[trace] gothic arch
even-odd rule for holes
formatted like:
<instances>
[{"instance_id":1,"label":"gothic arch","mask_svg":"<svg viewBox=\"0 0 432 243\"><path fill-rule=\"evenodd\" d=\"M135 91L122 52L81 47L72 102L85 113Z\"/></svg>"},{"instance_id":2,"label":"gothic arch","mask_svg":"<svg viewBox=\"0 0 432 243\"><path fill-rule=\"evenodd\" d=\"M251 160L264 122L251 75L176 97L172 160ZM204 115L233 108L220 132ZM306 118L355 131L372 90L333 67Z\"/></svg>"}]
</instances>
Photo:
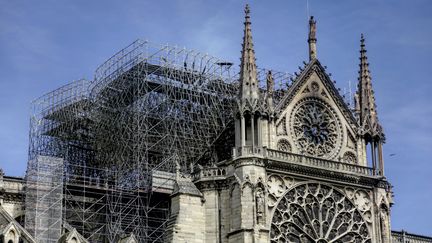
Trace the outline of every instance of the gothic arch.
<instances>
[{"instance_id":1,"label":"gothic arch","mask_svg":"<svg viewBox=\"0 0 432 243\"><path fill-rule=\"evenodd\" d=\"M270 232L270 238L272 243L281 242L308 242L312 243L341 242L371 242L369 231L366 222L353 202L341 191L329 185L313 182L315 183L302 183L297 185L284 193L277 203L273 211Z\"/></svg>"},{"instance_id":2,"label":"gothic arch","mask_svg":"<svg viewBox=\"0 0 432 243\"><path fill-rule=\"evenodd\" d=\"M14 243L18 243L21 235L20 232L17 227L13 222L12 222L2 229L4 230L1 232L4 242L10 243L10 242Z\"/></svg>"},{"instance_id":3,"label":"gothic arch","mask_svg":"<svg viewBox=\"0 0 432 243\"><path fill-rule=\"evenodd\" d=\"M243 193L248 189L250 189L250 193L254 194L253 193L255 188L253 183L251 181L249 177L250 176L246 176L244 180L241 185L241 192L243 197Z\"/></svg>"}]
</instances>

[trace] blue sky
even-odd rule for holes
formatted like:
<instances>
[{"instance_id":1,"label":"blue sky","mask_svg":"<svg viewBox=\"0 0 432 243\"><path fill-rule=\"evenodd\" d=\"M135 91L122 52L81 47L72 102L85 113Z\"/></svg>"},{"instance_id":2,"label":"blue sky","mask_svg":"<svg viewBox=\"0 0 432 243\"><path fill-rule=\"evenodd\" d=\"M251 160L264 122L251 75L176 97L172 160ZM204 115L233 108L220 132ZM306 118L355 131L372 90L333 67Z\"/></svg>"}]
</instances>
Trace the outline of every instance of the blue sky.
<instances>
[{"instance_id":1,"label":"blue sky","mask_svg":"<svg viewBox=\"0 0 432 243\"><path fill-rule=\"evenodd\" d=\"M9 175L24 176L27 157L30 108L30 102L41 95L73 80L83 78L92 79L96 67L116 52L139 37L158 43L167 43L198 50L238 63L240 57L244 1L237 0L213 1L184 0L172 1L165 0L155 1L84 1L48 0L44 1L0 0L0 166ZM327 1L309 0L309 11L318 20L318 58L326 66L339 87L347 87L350 79L354 85L357 79L360 33L365 33L369 59L380 119L387 135L387 142L384 148L387 176L394 187L395 203L392 209L392 228L398 230L403 229L420 234L432 235L432 211L430 207L432 200L432 86L430 62L432 54L432 0L361 0L337 0ZM284 71L295 72L303 60L307 60L307 9L305 0L251 1L252 26L258 66Z\"/></svg>"}]
</instances>

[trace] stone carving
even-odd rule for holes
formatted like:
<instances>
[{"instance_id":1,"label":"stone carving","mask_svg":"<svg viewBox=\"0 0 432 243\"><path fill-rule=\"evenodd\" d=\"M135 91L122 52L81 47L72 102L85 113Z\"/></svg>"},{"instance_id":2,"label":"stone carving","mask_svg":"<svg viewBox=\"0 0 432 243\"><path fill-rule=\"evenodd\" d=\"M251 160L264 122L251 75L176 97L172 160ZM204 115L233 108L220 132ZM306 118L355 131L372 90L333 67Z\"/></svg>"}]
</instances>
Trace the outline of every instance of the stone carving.
<instances>
[{"instance_id":1,"label":"stone carving","mask_svg":"<svg viewBox=\"0 0 432 243\"><path fill-rule=\"evenodd\" d=\"M230 206L231 204L230 211L230 216L231 214L230 221L230 230L232 230L240 227L240 221L235 219L237 218L235 217L240 217L240 213L238 208L242 205L240 205L240 201L236 196L241 194L241 192L240 185L237 183L233 183L230 192Z\"/></svg>"},{"instance_id":2,"label":"stone carving","mask_svg":"<svg viewBox=\"0 0 432 243\"><path fill-rule=\"evenodd\" d=\"M343 161L344 162L352 164L357 164L357 160L356 155L352 152L349 151L345 152L342 159Z\"/></svg>"},{"instance_id":3,"label":"stone carving","mask_svg":"<svg viewBox=\"0 0 432 243\"><path fill-rule=\"evenodd\" d=\"M368 193L362 190L358 190L355 194L353 199L356 205L359 209L359 210L364 211L370 210L371 205L370 201L371 201L369 196Z\"/></svg>"},{"instance_id":4,"label":"stone carving","mask_svg":"<svg viewBox=\"0 0 432 243\"><path fill-rule=\"evenodd\" d=\"M372 223L371 202L371 198L370 193L364 190L360 189L357 190L353 188L349 187L348 186L345 190L346 195L349 199L353 201L356 207L360 212L367 223L370 224Z\"/></svg>"},{"instance_id":5,"label":"stone carving","mask_svg":"<svg viewBox=\"0 0 432 243\"><path fill-rule=\"evenodd\" d=\"M315 98L307 98L300 101L294 108L291 120L292 131L295 145L297 146L298 150L305 154L313 156L328 158L334 157L334 155L341 149L341 132L340 123L336 116L334 111L322 101Z\"/></svg>"},{"instance_id":6,"label":"stone carving","mask_svg":"<svg viewBox=\"0 0 432 243\"><path fill-rule=\"evenodd\" d=\"M319 87L318 83L314 81L314 82L311 83L311 88L313 92L318 92L319 91Z\"/></svg>"},{"instance_id":7,"label":"stone carving","mask_svg":"<svg viewBox=\"0 0 432 243\"><path fill-rule=\"evenodd\" d=\"M268 179L267 184L270 195L271 194L275 195L276 197L280 197L285 191L286 187L284 182L282 178L278 176L274 175L270 175Z\"/></svg>"},{"instance_id":8,"label":"stone carving","mask_svg":"<svg viewBox=\"0 0 432 243\"><path fill-rule=\"evenodd\" d=\"M347 143L347 147L352 148L350 149L355 149L357 147L357 143L352 134L351 135L351 131L350 133L348 128L345 130L349 131L347 132L348 136Z\"/></svg>"},{"instance_id":9,"label":"stone carving","mask_svg":"<svg viewBox=\"0 0 432 243\"><path fill-rule=\"evenodd\" d=\"M328 98L329 98L326 92L324 91L322 91L321 94L323 97Z\"/></svg>"},{"instance_id":10,"label":"stone carving","mask_svg":"<svg viewBox=\"0 0 432 243\"><path fill-rule=\"evenodd\" d=\"M270 209L274 207L279 198L283 195L286 190L292 186L295 182L293 178L285 176L286 177L281 177L280 175L270 174L267 179L267 188L268 192L267 195L268 200L267 201L267 205Z\"/></svg>"},{"instance_id":11,"label":"stone carving","mask_svg":"<svg viewBox=\"0 0 432 243\"><path fill-rule=\"evenodd\" d=\"M242 197L245 192L251 192L252 192L254 188L254 185L250 179L249 175L246 175L242 183L241 184L241 189ZM247 193L245 194L248 195Z\"/></svg>"},{"instance_id":12,"label":"stone carving","mask_svg":"<svg viewBox=\"0 0 432 243\"><path fill-rule=\"evenodd\" d=\"M361 214L350 200L346 196L336 189L326 185L315 183L310 183L297 186L287 192L278 203L273 215L270 234L271 242L306 242L315 243L338 242L371 242L370 235L366 224Z\"/></svg>"},{"instance_id":13,"label":"stone carving","mask_svg":"<svg viewBox=\"0 0 432 243\"><path fill-rule=\"evenodd\" d=\"M354 202L358 209L362 211L369 210L371 206L371 201L370 196L368 192L362 189L355 189L350 187L346 187L348 188L345 188L345 192L348 198Z\"/></svg>"},{"instance_id":14,"label":"stone carving","mask_svg":"<svg viewBox=\"0 0 432 243\"><path fill-rule=\"evenodd\" d=\"M286 119L287 118L283 117L277 126L276 131L276 133L278 136L283 135L288 135L286 127Z\"/></svg>"},{"instance_id":15,"label":"stone carving","mask_svg":"<svg viewBox=\"0 0 432 243\"><path fill-rule=\"evenodd\" d=\"M370 208L370 198L369 193L364 190L360 189L355 189L350 187L346 187L348 188L345 188L345 193L348 198L354 202L358 209L362 211L371 209Z\"/></svg>"},{"instance_id":16,"label":"stone carving","mask_svg":"<svg viewBox=\"0 0 432 243\"><path fill-rule=\"evenodd\" d=\"M292 150L291 145L288 140L284 139L280 139L277 144L277 149L281 151L287 152L291 152Z\"/></svg>"},{"instance_id":17,"label":"stone carving","mask_svg":"<svg viewBox=\"0 0 432 243\"><path fill-rule=\"evenodd\" d=\"M256 191L255 202L256 200L256 211L258 225L264 223L265 203L265 199L264 192L262 188L258 187Z\"/></svg>"},{"instance_id":18,"label":"stone carving","mask_svg":"<svg viewBox=\"0 0 432 243\"><path fill-rule=\"evenodd\" d=\"M386 206L381 204L379 216L380 218L381 236L382 242L389 242L390 235L389 234L390 230L388 216L388 211Z\"/></svg>"}]
</instances>

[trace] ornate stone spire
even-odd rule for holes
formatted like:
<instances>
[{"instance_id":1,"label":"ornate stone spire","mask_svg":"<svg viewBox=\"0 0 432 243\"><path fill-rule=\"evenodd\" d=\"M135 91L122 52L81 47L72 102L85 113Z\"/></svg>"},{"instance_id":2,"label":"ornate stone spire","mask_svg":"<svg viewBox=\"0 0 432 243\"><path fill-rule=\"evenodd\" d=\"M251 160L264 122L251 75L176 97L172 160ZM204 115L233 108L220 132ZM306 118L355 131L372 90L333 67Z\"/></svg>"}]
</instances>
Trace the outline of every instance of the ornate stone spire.
<instances>
[{"instance_id":1,"label":"ornate stone spire","mask_svg":"<svg viewBox=\"0 0 432 243\"><path fill-rule=\"evenodd\" d=\"M311 61L317 58L316 41L317 43L316 34L316 21L315 21L313 16L311 16L309 22L309 33L308 37L309 49L309 57L310 61Z\"/></svg>"},{"instance_id":2,"label":"ornate stone spire","mask_svg":"<svg viewBox=\"0 0 432 243\"><path fill-rule=\"evenodd\" d=\"M372 139L382 138L383 133L381 125L379 124L376 106L375 101L374 92L372 88L372 80L369 69L369 65L366 54L365 41L363 34L361 34L360 64L359 76L358 81L358 89L356 95L356 111L362 131L363 135L368 135Z\"/></svg>"},{"instance_id":3,"label":"ornate stone spire","mask_svg":"<svg viewBox=\"0 0 432 243\"><path fill-rule=\"evenodd\" d=\"M240 84L241 86L240 95L242 99L250 99L248 100L258 99L258 90L257 73L256 62L252 37L249 5L246 5L245 10L244 35L242 47L242 51L240 71Z\"/></svg>"}]
</instances>

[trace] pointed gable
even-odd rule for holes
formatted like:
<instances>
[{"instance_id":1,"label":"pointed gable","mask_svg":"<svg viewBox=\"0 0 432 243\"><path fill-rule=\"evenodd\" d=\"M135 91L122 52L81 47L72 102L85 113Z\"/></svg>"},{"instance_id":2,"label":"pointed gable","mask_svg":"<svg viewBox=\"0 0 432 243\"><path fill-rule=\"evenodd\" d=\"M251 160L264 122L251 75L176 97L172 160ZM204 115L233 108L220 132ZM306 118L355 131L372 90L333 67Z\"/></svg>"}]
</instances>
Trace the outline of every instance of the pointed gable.
<instances>
[{"instance_id":1,"label":"pointed gable","mask_svg":"<svg viewBox=\"0 0 432 243\"><path fill-rule=\"evenodd\" d=\"M24 241L22 242L31 243L37 243L34 239L26 229L22 226L4 209L2 205L0 205L0 235L2 235L7 239L13 240L13 242L19 242L15 239L21 239Z\"/></svg>"},{"instance_id":2,"label":"pointed gable","mask_svg":"<svg viewBox=\"0 0 432 243\"><path fill-rule=\"evenodd\" d=\"M319 59L313 59L306 65L301 73L297 77L289 88L286 94L276 108L276 112L281 115L285 109L293 100L296 95L300 92L310 92L311 87L305 87L305 85L310 79L313 75L317 76L319 80L325 88L319 95L330 98L335 102L339 109L344 115L346 119L350 124L353 128L357 126L357 122L353 114L350 109L341 96L331 80L328 74L326 73L324 68L318 60Z\"/></svg>"},{"instance_id":3,"label":"pointed gable","mask_svg":"<svg viewBox=\"0 0 432 243\"><path fill-rule=\"evenodd\" d=\"M73 227L66 222L64 222L63 225L63 227L66 232L62 235L58 241L58 243L89 243L89 241L84 237Z\"/></svg>"},{"instance_id":4,"label":"pointed gable","mask_svg":"<svg viewBox=\"0 0 432 243\"><path fill-rule=\"evenodd\" d=\"M20 234L20 232L14 223L15 222L10 222L9 224L1 228L0 235L2 235L4 239L5 242L11 242L9 241L15 242L19 242Z\"/></svg>"},{"instance_id":5,"label":"pointed gable","mask_svg":"<svg viewBox=\"0 0 432 243\"><path fill-rule=\"evenodd\" d=\"M293 153L302 154L317 157L342 161L349 163L358 163L357 155L357 134L358 124L352 112L341 96L323 67L317 59L313 59L305 66L289 88L287 92L275 109L278 119L276 122L277 131L288 131L284 133L277 132L277 144L283 142L290 145Z\"/></svg>"},{"instance_id":6,"label":"pointed gable","mask_svg":"<svg viewBox=\"0 0 432 243\"><path fill-rule=\"evenodd\" d=\"M120 243L138 243L138 241L134 234L133 233L129 235L130 236L125 237L118 242Z\"/></svg>"}]
</instances>

